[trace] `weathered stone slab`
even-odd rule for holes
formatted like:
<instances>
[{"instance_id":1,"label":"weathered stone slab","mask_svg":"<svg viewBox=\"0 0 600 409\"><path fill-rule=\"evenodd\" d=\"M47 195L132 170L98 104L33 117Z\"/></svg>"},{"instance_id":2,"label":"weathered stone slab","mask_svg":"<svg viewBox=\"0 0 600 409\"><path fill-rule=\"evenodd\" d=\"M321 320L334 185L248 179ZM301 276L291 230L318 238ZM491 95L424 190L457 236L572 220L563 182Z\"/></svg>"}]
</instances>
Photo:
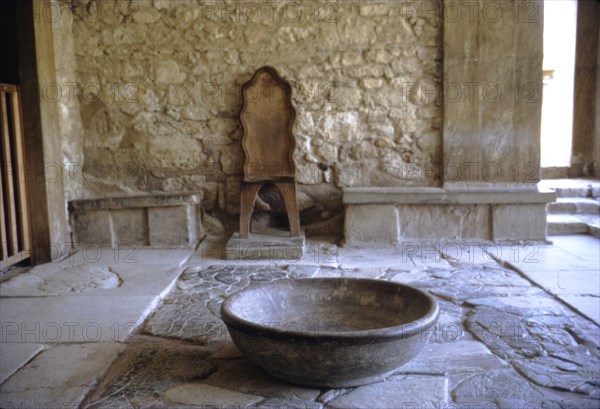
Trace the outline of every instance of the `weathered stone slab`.
<instances>
[{"instance_id":1,"label":"weathered stone slab","mask_svg":"<svg viewBox=\"0 0 600 409\"><path fill-rule=\"evenodd\" d=\"M248 265L229 265L225 266L189 267L181 276L172 292L166 296L164 302L154 313L145 324L143 332L158 336L183 339L200 343L204 345L219 345L231 340L224 324L221 319L219 310L224 297L247 286L253 282L266 282L286 278L303 277L307 270L291 267L276 267L260 265L256 266Z\"/></svg>"},{"instance_id":2,"label":"weathered stone slab","mask_svg":"<svg viewBox=\"0 0 600 409\"><path fill-rule=\"evenodd\" d=\"M114 239L121 245L133 244L134 245L149 245L148 236L149 238L149 227L147 222L148 212L145 208L138 208L136 209L128 209L112 210L111 214L114 233Z\"/></svg>"},{"instance_id":3,"label":"weathered stone slab","mask_svg":"<svg viewBox=\"0 0 600 409\"><path fill-rule=\"evenodd\" d=\"M570 236L560 236L552 238L553 247L558 248L569 254L572 258L576 258L593 261L600 261L600 254L596 251L598 247L598 239L587 235L572 235Z\"/></svg>"},{"instance_id":4,"label":"weathered stone slab","mask_svg":"<svg viewBox=\"0 0 600 409\"><path fill-rule=\"evenodd\" d=\"M423 282L431 279L431 276L427 272L423 270L403 271L393 269L388 271L387 271L384 277L389 280L405 284L409 284L413 282Z\"/></svg>"},{"instance_id":5,"label":"weathered stone slab","mask_svg":"<svg viewBox=\"0 0 600 409\"><path fill-rule=\"evenodd\" d=\"M84 294L133 296L162 294L173 282L182 270L178 267L191 255L192 250L144 250L133 248L120 249L102 248L95 248L81 251L57 263L49 263L37 266L3 283L0 287L0 296L5 297L55 296Z\"/></svg>"},{"instance_id":6,"label":"weathered stone slab","mask_svg":"<svg viewBox=\"0 0 600 409\"><path fill-rule=\"evenodd\" d=\"M446 378L440 377L418 376L395 376L383 382L358 387L350 392L334 399L327 404L330 408L341 409L365 409L369 408L392 409L414 407L429 409L442 407L449 401L448 390L448 382Z\"/></svg>"},{"instance_id":7,"label":"weathered stone slab","mask_svg":"<svg viewBox=\"0 0 600 409\"><path fill-rule=\"evenodd\" d=\"M323 268L318 271L314 277L317 278L337 278L342 277L343 271L342 269L334 268Z\"/></svg>"},{"instance_id":8,"label":"weathered stone slab","mask_svg":"<svg viewBox=\"0 0 600 409\"><path fill-rule=\"evenodd\" d=\"M466 372L481 372L509 367L506 363L493 354L480 342L465 340L458 340L461 329L457 325L452 327L446 325L435 329L434 338L439 337L444 341L426 345L418 356L399 368L396 373L431 375L445 375Z\"/></svg>"},{"instance_id":9,"label":"weathered stone slab","mask_svg":"<svg viewBox=\"0 0 600 409\"><path fill-rule=\"evenodd\" d=\"M444 187L449 182L456 185L471 186L479 184L516 186L530 185L532 190L537 190L535 182L539 181L539 151L541 112L541 98L535 97L535 101L525 104L514 98L494 98L494 103L484 96L486 87L477 87L477 103L470 98L443 98L444 115L443 128L444 163L453 165L450 171L446 171ZM443 83L464 84L466 80L477 84L488 84L491 78L498 87L504 90L516 81L520 84L532 83L541 88L541 73L543 57L543 18L534 18L529 24L515 19L498 20L489 18L469 19L463 14L461 18L446 19L443 31L444 52L443 63ZM512 4L502 2L497 6L498 15L508 16L512 9ZM510 65L519 68L518 72L507 70L501 64L507 54L511 56ZM450 13L454 6L444 2L444 13ZM500 41L508 35L515 40L510 42ZM536 8L544 6L535 1ZM533 171L529 170L528 164L532 165Z\"/></svg>"},{"instance_id":10,"label":"weathered stone slab","mask_svg":"<svg viewBox=\"0 0 600 409\"><path fill-rule=\"evenodd\" d=\"M166 400L175 403L191 405L203 407L236 407L245 408L263 400L263 397L242 393L202 383L188 383L176 386L166 391L165 396Z\"/></svg>"},{"instance_id":11,"label":"weathered stone slab","mask_svg":"<svg viewBox=\"0 0 600 409\"><path fill-rule=\"evenodd\" d=\"M243 238L239 237L239 233L235 232L229 240L226 247L226 259L238 261L267 260L284 260L290 263L295 263L302 259L305 251L305 238L303 233L298 237L289 237L289 232L283 232L275 234L275 232L263 233L250 233L248 238Z\"/></svg>"},{"instance_id":12,"label":"weathered stone slab","mask_svg":"<svg viewBox=\"0 0 600 409\"><path fill-rule=\"evenodd\" d=\"M209 266L219 263L224 263L224 259L228 263L236 263L242 265L286 266L287 267L294 265L303 268L317 268L321 266L334 268L338 266L340 258L339 255L339 247L334 243L335 239L328 236L322 240L305 239L304 253L302 258L295 258L294 254L289 258L284 257L279 259L272 258L243 260L227 260L227 241L221 238L211 237L202 241L199 245L197 250L188 263L189 266L198 266L202 264Z\"/></svg>"},{"instance_id":13,"label":"weathered stone slab","mask_svg":"<svg viewBox=\"0 0 600 409\"><path fill-rule=\"evenodd\" d=\"M568 409L597 409L600 405L600 398L595 398L591 399L572 397L568 397L563 399L548 400L547 407L552 407L551 404L561 408Z\"/></svg>"},{"instance_id":14,"label":"weathered stone slab","mask_svg":"<svg viewBox=\"0 0 600 409\"><path fill-rule=\"evenodd\" d=\"M464 317L464 309L460 306L452 302L446 301L441 299L437 299L438 305L440 309L440 314L436 326L434 336L430 337L430 342L455 342L461 339L469 337L469 333L464 328L462 324Z\"/></svg>"},{"instance_id":15,"label":"weathered stone slab","mask_svg":"<svg viewBox=\"0 0 600 409\"><path fill-rule=\"evenodd\" d=\"M392 186L388 187L349 187L343 189L343 200L345 204L387 204L392 203L403 204L499 204L522 203L526 202L537 203L546 203L555 199L556 195L550 188L538 189L524 189L516 187L487 187L452 189L447 189L432 187L403 187Z\"/></svg>"},{"instance_id":16,"label":"weathered stone slab","mask_svg":"<svg viewBox=\"0 0 600 409\"><path fill-rule=\"evenodd\" d=\"M584 256L589 251L596 251L589 248L589 246L585 246L576 254L568 251L558 246L537 242L526 242L522 244L503 245L497 244L488 248L488 252L490 256L495 256L522 272L527 276L530 272L538 271L542 274L548 275L553 280L559 275L559 270L592 270L597 269L598 264L598 260ZM555 236L551 239L555 240Z\"/></svg>"},{"instance_id":17,"label":"weathered stone slab","mask_svg":"<svg viewBox=\"0 0 600 409\"><path fill-rule=\"evenodd\" d=\"M496 308L478 307L469 312L465 323L468 330L472 333L497 355L505 359L517 357L527 357L542 356L546 354L545 350L538 340L527 331L527 322L524 317L507 313Z\"/></svg>"},{"instance_id":18,"label":"weathered stone slab","mask_svg":"<svg viewBox=\"0 0 600 409\"><path fill-rule=\"evenodd\" d=\"M447 281L452 281L452 284L457 285L499 286L529 287L530 283L526 280L520 277L516 272L505 269L499 266L492 266L470 265L472 266L449 269L432 269L430 273L434 279L442 279Z\"/></svg>"},{"instance_id":19,"label":"weathered stone slab","mask_svg":"<svg viewBox=\"0 0 600 409\"><path fill-rule=\"evenodd\" d=\"M522 278L515 272L496 266L487 266L479 264L475 265L442 269L434 268L429 268L420 273L424 277L418 281L412 281L413 285L423 287L433 294L460 304L466 300L478 298L490 298L532 295L545 295L542 291L530 285L528 281Z\"/></svg>"},{"instance_id":20,"label":"weathered stone slab","mask_svg":"<svg viewBox=\"0 0 600 409\"><path fill-rule=\"evenodd\" d=\"M147 209L148 217L149 245L153 247L161 248L168 247L194 247L198 239L198 223L196 206L186 205L184 206L154 207Z\"/></svg>"},{"instance_id":21,"label":"weathered stone slab","mask_svg":"<svg viewBox=\"0 0 600 409\"><path fill-rule=\"evenodd\" d=\"M402 242L428 240L437 244L441 241L462 240L469 239L490 240L489 206L472 204L464 205L422 203L418 204L397 205L400 219L400 229L402 233Z\"/></svg>"},{"instance_id":22,"label":"weathered stone slab","mask_svg":"<svg viewBox=\"0 0 600 409\"><path fill-rule=\"evenodd\" d=\"M121 282L119 275L106 266L95 266L91 264L77 266L66 263L52 264L51 263L35 267L25 273L19 275L2 284L0 288L0 296L5 297L36 296L52 296L84 293L92 290L114 288L118 287Z\"/></svg>"},{"instance_id":23,"label":"weathered stone slab","mask_svg":"<svg viewBox=\"0 0 600 409\"><path fill-rule=\"evenodd\" d=\"M120 358L114 364L109 374L95 390L85 402L92 408L113 407L147 407L170 408L175 405L171 402L165 402L159 397L172 388L181 385L199 381L206 378L217 369L216 365L208 359L208 353L203 347L166 343L143 343L130 345ZM171 395L183 398L190 395L174 393ZM213 401L215 405L219 406L219 402Z\"/></svg>"},{"instance_id":24,"label":"weathered stone slab","mask_svg":"<svg viewBox=\"0 0 600 409\"><path fill-rule=\"evenodd\" d=\"M398 269L409 270L413 269L414 265L409 257L401 261L397 250L390 247L368 249L343 246L339 250L340 260L339 267L349 269L372 268L376 267L383 268L389 268L389 266L396 265Z\"/></svg>"},{"instance_id":25,"label":"weathered stone slab","mask_svg":"<svg viewBox=\"0 0 600 409\"><path fill-rule=\"evenodd\" d=\"M539 385L545 387L573 392L578 392L586 394L595 392L600 385L600 360L596 357L588 355L586 360L578 363L553 357L536 357L532 359L518 359L511 361L515 368L529 379Z\"/></svg>"},{"instance_id":26,"label":"weathered stone slab","mask_svg":"<svg viewBox=\"0 0 600 409\"><path fill-rule=\"evenodd\" d=\"M159 307L144 325L141 332L154 335L197 342L203 345L209 345L220 344L230 341L230 338L226 328L218 316L216 316L208 309L207 304L208 300L203 297L193 297L180 294L179 295L165 300L163 304Z\"/></svg>"},{"instance_id":27,"label":"weathered stone slab","mask_svg":"<svg viewBox=\"0 0 600 409\"><path fill-rule=\"evenodd\" d=\"M600 325L600 296L598 290L600 287L600 278L598 274L598 261L590 261L589 264L597 264L593 269L582 267L578 269L573 269L570 265L563 269L555 268L551 270L532 268L528 266L521 265L518 267L523 269L525 275L551 293L555 295L573 308L599 325ZM565 253L561 248L556 249L569 259L573 259ZM577 257L575 262L584 263L589 263ZM560 266L561 264L557 262L556 265Z\"/></svg>"},{"instance_id":28,"label":"weathered stone slab","mask_svg":"<svg viewBox=\"0 0 600 409\"><path fill-rule=\"evenodd\" d=\"M321 268L318 273L316 273L315 277L334 277L357 278L371 278L375 279L380 278L385 274L385 269L381 268L373 268L367 269L363 268L359 269L339 268Z\"/></svg>"},{"instance_id":29,"label":"weathered stone slab","mask_svg":"<svg viewBox=\"0 0 600 409\"><path fill-rule=\"evenodd\" d=\"M306 387L297 386L281 380L272 376L262 369L246 359L238 359L240 360L222 361L219 364L219 370L209 377L205 382L208 384L231 390L253 395L257 395L288 400L295 400L314 401L320 394L320 390Z\"/></svg>"},{"instance_id":30,"label":"weathered stone slab","mask_svg":"<svg viewBox=\"0 0 600 409\"><path fill-rule=\"evenodd\" d=\"M91 245L105 247L129 245L138 247L145 246L164 248L194 247L199 237L203 235L203 230L199 218L198 206L202 198L202 192L192 194L171 194L76 200L70 202L69 206L73 223L75 246L79 248Z\"/></svg>"},{"instance_id":31,"label":"weathered stone slab","mask_svg":"<svg viewBox=\"0 0 600 409\"><path fill-rule=\"evenodd\" d=\"M2 342L0 350L0 385L10 376L28 362L28 361L45 348L45 345L33 343L10 343Z\"/></svg>"},{"instance_id":32,"label":"weathered stone slab","mask_svg":"<svg viewBox=\"0 0 600 409\"><path fill-rule=\"evenodd\" d=\"M560 298L580 313L596 323L598 325L600 325L600 294L592 295L582 295L562 294L558 296Z\"/></svg>"},{"instance_id":33,"label":"weathered stone slab","mask_svg":"<svg viewBox=\"0 0 600 409\"><path fill-rule=\"evenodd\" d=\"M2 315L3 342L26 342L41 343L123 341L140 325L148 314L155 308L159 301L159 297L155 295L133 296L119 296L97 295L92 298L81 295L71 296L12 298L0 298L0 308Z\"/></svg>"},{"instance_id":34,"label":"weathered stone slab","mask_svg":"<svg viewBox=\"0 0 600 409\"><path fill-rule=\"evenodd\" d=\"M319 402L315 402L299 400L273 399L267 399L251 407L253 409L318 409L322 409L323 405Z\"/></svg>"},{"instance_id":35,"label":"weathered stone slab","mask_svg":"<svg viewBox=\"0 0 600 409\"><path fill-rule=\"evenodd\" d=\"M198 192L191 194L165 194L155 195L133 196L109 197L90 199L83 199L71 201L69 205L72 210L90 210L113 209L124 209L175 206L189 204L199 204L202 199L202 193Z\"/></svg>"},{"instance_id":36,"label":"weathered stone slab","mask_svg":"<svg viewBox=\"0 0 600 409\"><path fill-rule=\"evenodd\" d=\"M486 250L499 248L499 244L476 240L447 240L441 243L433 242L439 245L440 252L442 253L444 259L453 266L468 269L475 265L488 266L497 266L497 262ZM497 252L492 253L496 254Z\"/></svg>"},{"instance_id":37,"label":"weathered stone slab","mask_svg":"<svg viewBox=\"0 0 600 409\"><path fill-rule=\"evenodd\" d=\"M466 300L471 299L495 297L527 296L545 294L540 290L533 287L511 287L491 286L485 287L473 285L464 285L453 287L445 286L440 286L429 289L430 293L434 294L446 299L450 299L456 302L461 303Z\"/></svg>"},{"instance_id":38,"label":"weathered stone slab","mask_svg":"<svg viewBox=\"0 0 600 409\"><path fill-rule=\"evenodd\" d=\"M193 253L193 249L151 249L128 245L120 245L119 247L113 248L104 248L96 246L89 246L71 255L58 263L62 265L69 265L102 267L107 266L113 267L122 266L133 266L138 265L142 268L153 267L181 267L190 257Z\"/></svg>"},{"instance_id":39,"label":"weathered stone slab","mask_svg":"<svg viewBox=\"0 0 600 409\"><path fill-rule=\"evenodd\" d=\"M109 247L113 245L113 239L111 229L111 219L110 212L106 210L100 210L91 212L75 212L72 217L72 222L75 235L75 242L78 245L92 245L98 247Z\"/></svg>"},{"instance_id":40,"label":"weathered stone slab","mask_svg":"<svg viewBox=\"0 0 600 409\"><path fill-rule=\"evenodd\" d=\"M493 231L493 239L496 241L509 240L546 240L546 215L545 204L510 204L508 205L500 205L492 207Z\"/></svg>"},{"instance_id":41,"label":"weathered stone slab","mask_svg":"<svg viewBox=\"0 0 600 409\"><path fill-rule=\"evenodd\" d=\"M286 266L286 270L293 276L300 278L305 278L303 277L309 278L315 276L320 269L320 268L316 266L296 265Z\"/></svg>"},{"instance_id":42,"label":"weathered stone slab","mask_svg":"<svg viewBox=\"0 0 600 409\"><path fill-rule=\"evenodd\" d=\"M328 402L332 400L353 390L355 388L337 388L333 389L330 389L321 394L317 400L319 402L327 403Z\"/></svg>"},{"instance_id":43,"label":"weathered stone slab","mask_svg":"<svg viewBox=\"0 0 600 409\"><path fill-rule=\"evenodd\" d=\"M349 208L365 208L395 204L399 214L401 237L403 241L412 239L419 240L427 239L438 240L472 239L485 240L510 240L527 239L544 240L546 225L544 208L545 203L552 200L554 193L533 191L515 188L511 189L459 189L447 190L436 188L349 188L344 190L344 201ZM515 206L527 214L532 213L538 217L534 220L535 228L531 231L523 231L522 219L517 220L517 229L512 224L514 219L504 217L503 209L512 212ZM350 221L346 214L346 225ZM529 220L526 227L533 222Z\"/></svg>"},{"instance_id":44,"label":"weathered stone slab","mask_svg":"<svg viewBox=\"0 0 600 409\"><path fill-rule=\"evenodd\" d=\"M357 245L397 245L400 238L400 228L398 211L395 206L390 204L376 205L367 204L365 205L346 205L344 228L344 237L346 245L352 246Z\"/></svg>"},{"instance_id":45,"label":"weathered stone slab","mask_svg":"<svg viewBox=\"0 0 600 409\"><path fill-rule=\"evenodd\" d=\"M385 246L381 246L377 248L371 248L341 247L339 251L340 263L340 267L347 269L369 269L378 268L387 269L391 267L400 271L410 271L424 269L428 266L423 264L422 261L416 259L420 256L413 257L403 252L402 247L396 248ZM443 260L439 261L431 261L432 265L443 268L449 265ZM429 263L428 259L425 264Z\"/></svg>"},{"instance_id":46,"label":"weathered stone slab","mask_svg":"<svg viewBox=\"0 0 600 409\"><path fill-rule=\"evenodd\" d=\"M567 311L564 307L547 295L537 295L535 296L510 296L498 298L490 297L469 299L465 302L471 306L485 306L503 310L503 311L519 315L525 317L536 315L566 315Z\"/></svg>"},{"instance_id":47,"label":"weathered stone slab","mask_svg":"<svg viewBox=\"0 0 600 409\"><path fill-rule=\"evenodd\" d=\"M28 364L2 384L2 391L0 395L0 406L4 408L19 407L51 407L55 405L59 407L78 407L88 392L98 381L120 352L126 349L124 345L111 342L102 342L98 343L63 345L56 346L44 351L37 356Z\"/></svg>"},{"instance_id":48,"label":"weathered stone slab","mask_svg":"<svg viewBox=\"0 0 600 409\"><path fill-rule=\"evenodd\" d=\"M598 356L598 344L581 337L573 328L573 322L563 315L545 315L544 310L530 309L522 307L508 312L507 308L501 309L479 306L469 313L467 321L467 328L496 354L511 361L512 365L526 377L540 386L589 395L594 393L600 383L600 360Z\"/></svg>"},{"instance_id":49,"label":"weathered stone slab","mask_svg":"<svg viewBox=\"0 0 600 409\"><path fill-rule=\"evenodd\" d=\"M460 383L452 392L452 398L456 403L492 402L497 398L508 399L523 400L529 402L540 402L544 397L544 393L530 385L527 381L520 377L511 369L499 369L475 374Z\"/></svg>"}]
</instances>

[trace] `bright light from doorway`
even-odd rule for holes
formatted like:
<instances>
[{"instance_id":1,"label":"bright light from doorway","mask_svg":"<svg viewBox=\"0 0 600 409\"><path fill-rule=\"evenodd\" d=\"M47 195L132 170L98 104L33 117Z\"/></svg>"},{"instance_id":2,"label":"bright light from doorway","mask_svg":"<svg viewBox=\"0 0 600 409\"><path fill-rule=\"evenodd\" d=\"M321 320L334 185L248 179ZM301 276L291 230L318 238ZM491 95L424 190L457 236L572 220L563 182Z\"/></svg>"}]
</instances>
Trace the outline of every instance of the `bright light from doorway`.
<instances>
[{"instance_id":1,"label":"bright light from doorway","mask_svg":"<svg viewBox=\"0 0 600 409\"><path fill-rule=\"evenodd\" d=\"M544 59L543 63L544 79L541 137L541 167L568 167L571 163L573 116L573 103L576 33L577 11L577 0L544 0Z\"/></svg>"}]
</instances>

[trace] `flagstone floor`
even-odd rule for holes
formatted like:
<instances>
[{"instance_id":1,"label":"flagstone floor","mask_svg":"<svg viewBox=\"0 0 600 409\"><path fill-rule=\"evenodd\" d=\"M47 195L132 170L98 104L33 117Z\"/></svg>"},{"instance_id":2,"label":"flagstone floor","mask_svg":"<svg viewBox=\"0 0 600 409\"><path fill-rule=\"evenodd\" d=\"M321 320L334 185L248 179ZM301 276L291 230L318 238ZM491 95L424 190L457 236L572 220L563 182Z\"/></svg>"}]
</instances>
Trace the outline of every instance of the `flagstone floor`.
<instances>
[{"instance_id":1,"label":"flagstone floor","mask_svg":"<svg viewBox=\"0 0 600 409\"><path fill-rule=\"evenodd\" d=\"M467 242L445 243L423 242L404 243L399 249L370 249L339 247L329 238L310 239L303 260L223 261L224 244L218 239L207 239L195 250L107 249L87 248L60 262L38 266L0 282L0 408L295 408L299 409L326 408L599 408L600 400L600 241L592 236L552 236L553 244L528 243L501 245ZM248 361L233 345L218 313L223 298L251 283L301 277L365 277L407 283L427 291L438 299L442 313L423 352L382 382L353 388L317 389L288 384L273 377Z\"/></svg>"}]
</instances>

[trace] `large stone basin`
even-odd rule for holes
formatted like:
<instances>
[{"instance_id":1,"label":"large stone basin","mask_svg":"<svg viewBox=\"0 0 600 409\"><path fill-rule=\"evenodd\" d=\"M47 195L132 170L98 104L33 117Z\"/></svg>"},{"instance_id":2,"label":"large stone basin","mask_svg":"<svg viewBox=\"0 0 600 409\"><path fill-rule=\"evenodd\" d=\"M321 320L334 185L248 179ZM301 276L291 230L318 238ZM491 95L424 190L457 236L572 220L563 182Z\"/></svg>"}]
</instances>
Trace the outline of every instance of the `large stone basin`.
<instances>
[{"instance_id":1,"label":"large stone basin","mask_svg":"<svg viewBox=\"0 0 600 409\"><path fill-rule=\"evenodd\" d=\"M439 314L437 302L426 293L410 286L386 281L367 279L316 278L312 279L281 280L259 285L253 285L233 294L223 302L221 315L235 344L251 360L275 376L297 384L318 387L341 387L362 385L380 380L417 355L427 341L430 329L435 323Z\"/></svg>"}]
</instances>

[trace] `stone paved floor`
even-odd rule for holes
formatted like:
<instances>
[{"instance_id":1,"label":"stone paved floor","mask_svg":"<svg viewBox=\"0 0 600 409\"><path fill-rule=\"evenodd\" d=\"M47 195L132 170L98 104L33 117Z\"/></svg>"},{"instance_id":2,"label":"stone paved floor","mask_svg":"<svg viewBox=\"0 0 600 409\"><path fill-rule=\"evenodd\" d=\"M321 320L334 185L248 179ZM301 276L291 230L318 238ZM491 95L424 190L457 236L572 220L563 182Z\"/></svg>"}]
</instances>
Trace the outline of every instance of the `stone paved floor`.
<instances>
[{"instance_id":1,"label":"stone paved floor","mask_svg":"<svg viewBox=\"0 0 600 409\"><path fill-rule=\"evenodd\" d=\"M482 245L475 243L405 243L400 249L354 249L338 247L326 238L308 241L308 252L302 260L248 262L243 260L221 261L222 245L218 240L207 240L195 250L84 251L58 263L39 266L0 283L0 408L142 408L461 408L600 408L600 240L589 236L552 237L554 244ZM407 283L426 290L439 300L442 313L423 352L384 381L354 388L316 389L288 384L272 377L248 361L235 349L217 312L224 297L251 283L289 277L368 277Z\"/></svg>"}]
</instances>

